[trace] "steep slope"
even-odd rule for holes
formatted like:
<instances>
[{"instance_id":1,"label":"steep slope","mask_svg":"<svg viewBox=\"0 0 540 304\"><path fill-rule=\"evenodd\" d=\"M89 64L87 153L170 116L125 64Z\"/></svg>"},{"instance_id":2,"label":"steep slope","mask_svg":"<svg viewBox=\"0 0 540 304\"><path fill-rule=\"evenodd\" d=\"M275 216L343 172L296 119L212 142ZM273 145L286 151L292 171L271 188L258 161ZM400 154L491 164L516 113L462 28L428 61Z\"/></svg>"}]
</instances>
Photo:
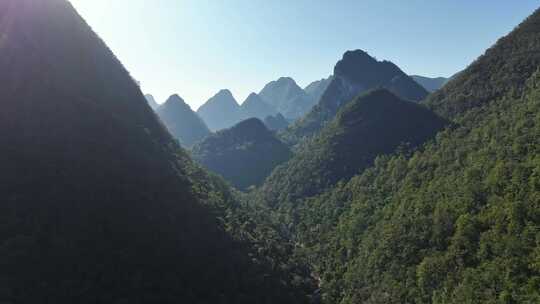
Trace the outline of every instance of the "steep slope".
<instances>
[{"instance_id":1,"label":"steep slope","mask_svg":"<svg viewBox=\"0 0 540 304\"><path fill-rule=\"evenodd\" d=\"M159 106L159 104L155 101L154 97L150 94L147 94L143 97L145 97L150 107L154 110L156 110Z\"/></svg>"},{"instance_id":2,"label":"steep slope","mask_svg":"<svg viewBox=\"0 0 540 304\"><path fill-rule=\"evenodd\" d=\"M242 104L240 111L242 119L257 118L262 120L268 116L277 114L276 110L272 106L268 104L258 95L254 93L251 93Z\"/></svg>"},{"instance_id":3,"label":"steep slope","mask_svg":"<svg viewBox=\"0 0 540 304\"><path fill-rule=\"evenodd\" d=\"M201 142L193 147L192 152L193 157L208 169L221 175L239 189L245 189L250 186L260 184L269 173L278 165L286 161L290 156L290 152L286 145L279 141L264 125L260 120L253 118L241 122L230 129L220 131Z\"/></svg>"},{"instance_id":4,"label":"steep slope","mask_svg":"<svg viewBox=\"0 0 540 304\"><path fill-rule=\"evenodd\" d=\"M333 78L333 76L329 76L329 77L321 79L322 80L315 81L311 83L303 89L310 98L312 102L312 105L316 105L331 82Z\"/></svg>"},{"instance_id":5,"label":"steep slope","mask_svg":"<svg viewBox=\"0 0 540 304\"><path fill-rule=\"evenodd\" d=\"M416 75L411 75L411 78L414 80L428 91L433 92L441 88L450 78L440 77L432 78Z\"/></svg>"},{"instance_id":6,"label":"steep slope","mask_svg":"<svg viewBox=\"0 0 540 304\"><path fill-rule=\"evenodd\" d=\"M441 89L427 99L426 103L438 112L447 117L458 119L469 110L479 107L512 91L517 97L524 90L526 81L536 70L540 61L540 38L538 32L540 22L535 13L510 34L500 39L495 46L489 49L465 70L456 75Z\"/></svg>"},{"instance_id":7,"label":"steep slope","mask_svg":"<svg viewBox=\"0 0 540 304\"><path fill-rule=\"evenodd\" d=\"M373 168L320 196L309 200L309 205L298 218L301 241L312 261L316 261L323 285L323 297L330 303L536 303L540 300L540 242L540 157L540 11L537 11L510 34L501 39L482 56L443 88L428 98L428 105L460 124L438 134L435 140L414 153L399 153L390 157L380 157Z\"/></svg>"},{"instance_id":8,"label":"steep slope","mask_svg":"<svg viewBox=\"0 0 540 304\"><path fill-rule=\"evenodd\" d=\"M177 95L171 95L163 105L159 106L156 112L167 128L172 135L179 140L181 144L188 147L192 145L210 134L210 131L202 119L194 112L192 110L189 105L184 102L184 100Z\"/></svg>"},{"instance_id":9,"label":"steep slope","mask_svg":"<svg viewBox=\"0 0 540 304\"><path fill-rule=\"evenodd\" d=\"M309 111L314 104L307 94L305 93L303 89L299 87L293 79L289 77L282 77L277 80L269 83L262 89L258 95L268 104L289 119L295 119L300 117Z\"/></svg>"},{"instance_id":10,"label":"steep slope","mask_svg":"<svg viewBox=\"0 0 540 304\"><path fill-rule=\"evenodd\" d=\"M270 130L275 131L279 131L285 129L289 124L289 123L281 113L279 113L273 116L267 116L264 121L265 126Z\"/></svg>"},{"instance_id":11,"label":"steep slope","mask_svg":"<svg viewBox=\"0 0 540 304\"><path fill-rule=\"evenodd\" d=\"M360 93L371 89L380 87L385 88L404 99L412 101L419 101L425 98L428 94L426 90L418 84L402 71L394 64L388 61L378 61L360 49L353 51L347 51L336 65L334 69L334 76L318 103L306 116L291 126L283 136L285 140L292 143L296 143L304 137L311 136L320 130L327 122L333 118L341 106L351 100Z\"/></svg>"},{"instance_id":12,"label":"steep slope","mask_svg":"<svg viewBox=\"0 0 540 304\"><path fill-rule=\"evenodd\" d=\"M194 166L160 123L137 86L121 64L66 0L2 0L0 4L0 83L0 169L0 299L7 303L231 303L297 302L297 295L289 294L287 277L273 279L274 269L256 266L259 255L249 251L248 244L235 242L220 223L224 216L213 203L226 205L224 192L212 190L202 177L206 174Z\"/></svg>"},{"instance_id":13,"label":"steep slope","mask_svg":"<svg viewBox=\"0 0 540 304\"><path fill-rule=\"evenodd\" d=\"M381 154L392 153L401 143L414 147L430 138L445 126L445 121L422 106L400 99L386 89L376 89L359 96L342 108L335 118L320 134L300 148L298 152L290 161L276 169L261 188L260 193L263 201L272 204L296 203L296 200L317 194L341 180L347 180L373 163L376 157Z\"/></svg>"},{"instance_id":14,"label":"steep slope","mask_svg":"<svg viewBox=\"0 0 540 304\"><path fill-rule=\"evenodd\" d=\"M240 107L229 90L220 90L216 95L211 98L197 110L197 114L201 117L210 129L211 131L215 131L231 127L232 126L241 120Z\"/></svg>"}]
</instances>

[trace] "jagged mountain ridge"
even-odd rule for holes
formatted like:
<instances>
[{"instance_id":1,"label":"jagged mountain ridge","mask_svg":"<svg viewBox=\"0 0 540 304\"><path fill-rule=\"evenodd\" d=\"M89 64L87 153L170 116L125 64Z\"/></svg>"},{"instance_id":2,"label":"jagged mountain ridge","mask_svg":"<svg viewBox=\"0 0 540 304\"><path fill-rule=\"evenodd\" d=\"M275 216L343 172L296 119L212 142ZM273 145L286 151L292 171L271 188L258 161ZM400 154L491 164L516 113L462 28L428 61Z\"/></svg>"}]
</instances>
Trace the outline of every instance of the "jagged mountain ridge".
<instances>
[{"instance_id":1,"label":"jagged mountain ridge","mask_svg":"<svg viewBox=\"0 0 540 304\"><path fill-rule=\"evenodd\" d=\"M417 75L411 75L411 78L421 85L428 91L432 93L433 92L441 88L450 78L440 77L433 78Z\"/></svg>"}]
</instances>

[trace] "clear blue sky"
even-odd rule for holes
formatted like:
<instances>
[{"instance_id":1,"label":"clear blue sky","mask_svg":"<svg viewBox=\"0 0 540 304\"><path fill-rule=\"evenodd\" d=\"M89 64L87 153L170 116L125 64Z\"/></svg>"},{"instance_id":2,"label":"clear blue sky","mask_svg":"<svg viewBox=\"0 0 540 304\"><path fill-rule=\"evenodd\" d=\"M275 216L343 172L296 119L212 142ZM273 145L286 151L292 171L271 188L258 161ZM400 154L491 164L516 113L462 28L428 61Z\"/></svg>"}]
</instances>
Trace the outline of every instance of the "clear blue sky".
<instances>
[{"instance_id":1,"label":"clear blue sky","mask_svg":"<svg viewBox=\"0 0 540 304\"><path fill-rule=\"evenodd\" d=\"M449 76L464 68L500 37L509 32L540 5L540 1L524 0L385 0L330 1L314 0L191 0L71 0L80 13L116 54L136 79L140 81L144 92L153 94L160 103L173 93L178 93L195 109L220 89L229 88L240 103L252 91L258 92L264 84L281 76L291 76L302 86L331 74L334 64L347 49L362 49L379 59L391 60L407 73L428 76Z\"/></svg>"}]
</instances>

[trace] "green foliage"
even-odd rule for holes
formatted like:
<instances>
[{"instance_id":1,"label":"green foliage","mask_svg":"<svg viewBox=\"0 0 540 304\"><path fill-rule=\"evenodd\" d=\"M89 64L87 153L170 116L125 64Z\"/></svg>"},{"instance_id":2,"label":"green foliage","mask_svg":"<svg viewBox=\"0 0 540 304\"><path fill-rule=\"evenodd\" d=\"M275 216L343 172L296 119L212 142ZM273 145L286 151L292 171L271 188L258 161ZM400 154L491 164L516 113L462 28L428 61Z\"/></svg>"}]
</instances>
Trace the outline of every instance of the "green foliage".
<instances>
[{"instance_id":1,"label":"green foliage","mask_svg":"<svg viewBox=\"0 0 540 304\"><path fill-rule=\"evenodd\" d=\"M206 168L222 176L228 181L240 190L244 190L251 186L255 186L261 184L274 168L289 159L291 155L289 148L277 138L273 133L268 130L260 120L253 118L241 122L229 129L219 131L215 134L210 136L192 148L192 156Z\"/></svg>"},{"instance_id":2,"label":"green foliage","mask_svg":"<svg viewBox=\"0 0 540 304\"><path fill-rule=\"evenodd\" d=\"M290 161L278 167L266 181L259 191L259 199L270 204L279 203L280 208L290 203L294 206L297 200L318 194L341 180L346 180L371 165L378 155L392 152L401 145L407 145L412 148L424 142L445 126L446 122L422 106L411 102L403 101L385 89L378 89L362 94L343 107L332 122L318 135L304 143Z\"/></svg>"},{"instance_id":3,"label":"green foliage","mask_svg":"<svg viewBox=\"0 0 540 304\"><path fill-rule=\"evenodd\" d=\"M300 237L308 246L306 250L312 253L322 277L325 299L330 303L404 303L537 303L540 299L540 274L538 266L538 255L540 243L540 157L540 74L536 74L530 81L524 95L520 98L508 97L492 101L488 107L472 109L469 114L477 118L473 123L439 133L436 140L413 154L379 158L373 168L334 189L330 192L309 200L301 214Z\"/></svg>"}]
</instances>

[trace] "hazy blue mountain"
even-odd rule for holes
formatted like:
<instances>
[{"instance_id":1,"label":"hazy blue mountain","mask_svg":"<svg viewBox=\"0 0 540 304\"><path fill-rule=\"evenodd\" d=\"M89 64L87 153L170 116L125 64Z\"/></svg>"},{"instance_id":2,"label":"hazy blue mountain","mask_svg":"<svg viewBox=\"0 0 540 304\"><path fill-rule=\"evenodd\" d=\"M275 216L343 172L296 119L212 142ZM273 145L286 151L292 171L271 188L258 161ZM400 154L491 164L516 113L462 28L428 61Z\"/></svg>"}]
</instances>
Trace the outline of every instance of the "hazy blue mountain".
<instances>
[{"instance_id":1,"label":"hazy blue mountain","mask_svg":"<svg viewBox=\"0 0 540 304\"><path fill-rule=\"evenodd\" d=\"M192 152L193 157L208 169L219 174L229 181L236 187L243 190L253 185L257 185L261 184L274 168L289 159L292 154L286 145L276 138L273 132L269 131L259 119L255 118L250 118L239 123L231 128L219 131L200 142L193 147Z\"/></svg>"},{"instance_id":2,"label":"hazy blue mountain","mask_svg":"<svg viewBox=\"0 0 540 304\"><path fill-rule=\"evenodd\" d=\"M287 133L283 135L286 140L292 143L298 142L302 138L306 136L311 136L322 128L324 124L333 118L341 106L351 100L359 94L373 88L385 88L399 97L406 100L413 101L419 101L425 98L428 93L425 89L406 74L394 63L387 61L378 61L367 53L361 50L347 51L336 65L334 69L334 76L315 107L304 117L288 129Z\"/></svg>"},{"instance_id":3,"label":"hazy blue mountain","mask_svg":"<svg viewBox=\"0 0 540 304\"><path fill-rule=\"evenodd\" d=\"M333 78L333 76L329 76L329 77L318 80L311 83L303 89L310 98L312 103L312 106L318 103L324 92L327 88L331 82Z\"/></svg>"},{"instance_id":4,"label":"hazy blue mountain","mask_svg":"<svg viewBox=\"0 0 540 304\"><path fill-rule=\"evenodd\" d=\"M269 83L260 91L259 95L264 101L274 107L279 112L289 119L295 119L300 117L309 111L314 104L311 99L302 88L298 86L296 82L291 77L283 77Z\"/></svg>"},{"instance_id":5,"label":"hazy blue mountain","mask_svg":"<svg viewBox=\"0 0 540 304\"><path fill-rule=\"evenodd\" d=\"M279 131L284 129L288 127L289 123L285 117L280 113L277 114L273 116L268 116L264 119L264 123L268 129L275 131Z\"/></svg>"},{"instance_id":6,"label":"hazy blue mountain","mask_svg":"<svg viewBox=\"0 0 540 304\"><path fill-rule=\"evenodd\" d=\"M416 75L411 75L411 78L426 89L427 91L432 92L436 91L437 90L443 86L450 78L440 77L432 78Z\"/></svg>"},{"instance_id":7,"label":"hazy blue mountain","mask_svg":"<svg viewBox=\"0 0 540 304\"><path fill-rule=\"evenodd\" d=\"M182 98L175 94L169 97L165 103L157 108L156 112L167 128L172 135L179 140L181 144L188 147L192 145L210 134L210 131L203 120L198 116Z\"/></svg>"},{"instance_id":8,"label":"hazy blue mountain","mask_svg":"<svg viewBox=\"0 0 540 304\"><path fill-rule=\"evenodd\" d=\"M150 94L143 95L146 99L150 107L154 110L156 110L159 106L160 105L156 102L154 96Z\"/></svg>"},{"instance_id":9,"label":"hazy blue mountain","mask_svg":"<svg viewBox=\"0 0 540 304\"><path fill-rule=\"evenodd\" d=\"M265 102L259 95L255 93L251 93L242 104L240 110L241 115L242 119L254 118L258 118L262 120L268 116L277 114L277 111L270 105Z\"/></svg>"},{"instance_id":10,"label":"hazy blue mountain","mask_svg":"<svg viewBox=\"0 0 540 304\"><path fill-rule=\"evenodd\" d=\"M210 130L215 131L230 127L240 121L242 116L241 117L240 107L230 91L226 89L219 91L216 95L211 98L197 110L197 114L202 118L209 128Z\"/></svg>"}]
</instances>

